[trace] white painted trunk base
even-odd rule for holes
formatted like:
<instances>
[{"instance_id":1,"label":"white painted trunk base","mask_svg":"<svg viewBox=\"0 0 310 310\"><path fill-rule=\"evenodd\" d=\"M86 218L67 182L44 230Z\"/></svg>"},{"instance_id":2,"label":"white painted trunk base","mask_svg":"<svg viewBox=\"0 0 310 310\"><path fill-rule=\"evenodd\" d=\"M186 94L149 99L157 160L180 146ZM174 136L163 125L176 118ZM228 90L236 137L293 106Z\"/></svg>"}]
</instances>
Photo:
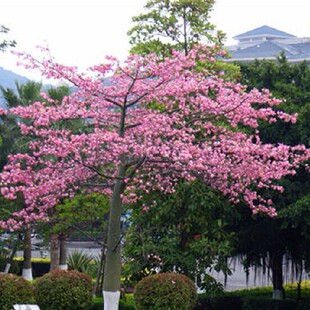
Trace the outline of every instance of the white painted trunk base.
<instances>
[{"instance_id":1,"label":"white painted trunk base","mask_svg":"<svg viewBox=\"0 0 310 310\"><path fill-rule=\"evenodd\" d=\"M5 274L9 273L9 272L11 265L10 263L7 263L4 271Z\"/></svg>"},{"instance_id":2,"label":"white painted trunk base","mask_svg":"<svg viewBox=\"0 0 310 310\"><path fill-rule=\"evenodd\" d=\"M119 308L120 291L112 292L107 291L103 291L104 305L104 310L118 310Z\"/></svg>"},{"instance_id":3,"label":"white painted trunk base","mask_svg":"<svg viewBox=\"0 0 310 310\"><path fill-rule=\"evenodd\" d=\"M14 305L13 306L14 310L40 310L39 306L38 305L28 304L16 304Z\"/></svg>"},{"instance_id":4,"label":"white painted trunk base","mask_svg":"<svg viewBox=\"0 0 310 310\"><path fill-rule=\"evenodd\" d=\"M273 299L283 299L283 294L282 290L273 290Z\"/></svg>"},{"instance_id":5,"label":"white painted trunk base","mask_svg":"<svg viewBox=\"0 0 310 310\"><path fill-rule=\"evenodd\" d=\"M33 268L23 268L22 273L22 275L26 280L31 281L33 280L32 269Z\"/></svg>"},{"instance_id":6,"label":"white painted trunk base","mask_svg":"<svg viewBox=\"0 0 310 310\"><path fill-rule=\"evenodd\" d=\"M66 264L60 264L58 268L62 270L68 270L68 265Z\"/></svg>"}]
</instances>

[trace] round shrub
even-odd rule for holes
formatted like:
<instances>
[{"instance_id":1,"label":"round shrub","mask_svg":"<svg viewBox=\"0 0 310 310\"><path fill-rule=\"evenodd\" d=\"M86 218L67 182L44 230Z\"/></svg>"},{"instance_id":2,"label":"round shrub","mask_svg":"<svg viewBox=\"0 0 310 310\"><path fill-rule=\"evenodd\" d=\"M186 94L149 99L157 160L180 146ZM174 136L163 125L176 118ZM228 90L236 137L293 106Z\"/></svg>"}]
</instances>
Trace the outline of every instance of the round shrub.
<instances>
[{"instance_id":1,"label":"round shrub","mask_svg":"<svg viewBox=\"0 0 310 310\"><path fill-rule=\"evenodd\" d=\"M194 308L197 298L197 292L194 284L187 276L174 273L161 273L159 274L151 275L138 282L135 288L134 295L134 299L137 310L189 310Z\"/></svg>"},{"instance_id":2,"label":"round shrub","mask_svg":"<svg viewBox=\"0 0 310 310\"><path fill-rule=\"evenodd\" d=\"M30 283L22 277L16 275L10 274L0 274L0 310L9 310L13 309L13 304L26 304L33 303L34 301L33 293L33 289Z\"/></svg>"},{"instance_id":3,"label":"round shrub","mask_svg":"<svg viewBox=\"0 0 310 310\"><path fill-rule=\"evenodd\" d=\"M64 270L54 270L54 271L44 275L43 277L37 279L34 286L35 290L34 290L36 302L39 305L40 309L49 310L76 310L91 309L92 301L92 284L90 276L86 274L71 270L72 271Z\"/></svg>"}]
</instances>

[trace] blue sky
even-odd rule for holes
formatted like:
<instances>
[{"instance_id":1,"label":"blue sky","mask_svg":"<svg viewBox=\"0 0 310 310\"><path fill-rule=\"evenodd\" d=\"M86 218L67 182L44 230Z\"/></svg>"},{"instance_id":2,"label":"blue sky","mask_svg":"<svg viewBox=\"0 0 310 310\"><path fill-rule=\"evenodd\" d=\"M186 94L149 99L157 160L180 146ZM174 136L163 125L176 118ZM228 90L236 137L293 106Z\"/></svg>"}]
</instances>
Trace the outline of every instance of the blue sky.
<instances>
[{"instance_id":1,"label":"blue sky","mask_svg":"<svg viewBox=\"0 0 310 310\"><path fill-rule=\"evenodd\" d=\"M83 68L101 62L105 55L113 55L122 59L126 57L129 47L128 38L125 33L132 26L131 21L132 16L141 13L146 0L0 0L0 23L10 28L10 36L18 42L18 50L36 53L35 45L48 45L56 59L64 64L77 65ZM227 34L227 44L233 44L232 37L265 24L300 37L310 37L310 0L217 0L211 15L211 20L218 28ZM34 78L39 79L34 73L28 72L16 67L16 59L8 53L0 54L0 66L18 73Z\"/></svg>"}]
</instances>

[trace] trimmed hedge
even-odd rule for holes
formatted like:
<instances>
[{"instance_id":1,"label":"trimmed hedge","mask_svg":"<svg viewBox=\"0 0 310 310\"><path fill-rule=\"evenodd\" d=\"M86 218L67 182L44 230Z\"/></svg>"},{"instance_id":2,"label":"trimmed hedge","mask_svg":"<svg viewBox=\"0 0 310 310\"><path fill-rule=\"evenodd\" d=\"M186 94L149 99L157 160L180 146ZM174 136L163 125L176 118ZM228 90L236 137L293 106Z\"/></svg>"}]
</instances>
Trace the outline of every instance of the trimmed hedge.
<instances>
[{"instance_id":1,"label":"trimmed hedge","mask_svg":"<svg viewBox=\"0 0 310 310\"><path fill-rule=\"evenodd\" d=\"M35 299L40 308L46 310L87 310L91 309L93 303L92 298L92 283L89 275L75 271L61 270L58 269L39 278L35 282Z\"/></svg>"},{"instance_id":2,"label":"trimmed hedge","mask_svg":"<svg viewBox=\"0 0 310 310\"><path fill-rule=\"evenodd\" d=\"M199 295L198 296L198 300L196 305L195 310L238 310L243 309L242 306L242 301L241 297L237 296L229 296L213 297L208 297L207 294L201 294Z\"/></svg>"},{"instance_id":3,"label":"trimmed hedge","mask_svg":"<svg viewBox=\"0 0 310 310\"><path fill-rule=\"evenodd\" d=\"M269 310L291 310L296 309L298 303L294 300L286 299L281 300L273 299L253 298L243 298L243 310L262 310L260 309Z\"/></svg>"},{"instance_id":4,"label":"trimmed hedge","mask_svg":"<svg viewBox=\"0 0 310 310\"><path fill-rule=\"evenodd\" d=\"M0 310L9 310L13 309L13 304L30 304L34 302L33 289L32 285L28 281L21 277L13 274L0 274Z\"/></svg>"},{"instance_id":5,"label":"trimmed hedge","mask_svg":"<svg viewBox=\"0 0 310 310\"><path fill-rule=\"evenodd\" d=\"M36 278L41 277L45 274L47 274L50 270L50 259L44 258L32 258L31 262L33 277ZM15 264L19 265L18 270L19 272L15 274L21 275L22 273L23 259L21 258L17 258L19 259L14 259ZM13 270L12 273L15 273Z\"/></svg>"},{"instance_id":6,"label":"trimmed hedge","mask_svg":"<svg viewBox=\"0 0 310 310\"><path fill-rule=\"evenodd\" d=\"M310 299L305 299L303 300L299 300L297 305L296 310L309 310L310 308Z\"/></svg>"},{"instance_id":7,"label":"trimmed hedge","mask_svg":"<svg viewBox=\"0 0 310 310\"><path fill-rule=\"evenodd\" d=\"M187 310L194 309L197 298L197 292L194 284L187 276L174 273L159 273L161 274L156 274L146 277L136 284L134 295L134 300L137 310Z\"/></svg>"}]
</instances>

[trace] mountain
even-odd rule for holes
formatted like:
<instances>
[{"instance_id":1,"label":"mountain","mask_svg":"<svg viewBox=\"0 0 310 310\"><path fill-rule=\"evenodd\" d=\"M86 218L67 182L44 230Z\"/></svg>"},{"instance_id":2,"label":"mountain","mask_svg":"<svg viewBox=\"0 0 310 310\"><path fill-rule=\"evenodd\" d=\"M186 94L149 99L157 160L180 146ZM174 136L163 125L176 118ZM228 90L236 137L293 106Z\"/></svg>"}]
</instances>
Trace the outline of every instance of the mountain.
<instances>
[{"instance_id":1,"label":"mountain","mask_svg":"<svg viewBox=\"0 0 310 310\"><path fill-rule=\"evenodd\" d=\"M22 84L28 81L29 79L23 76L17 74L13 72L0 67L0 86L4 87L5 88L11 88L16 90L15 80L16 81L17 81L21 84ZM0 106L4 106L4 103L2 98L0 95Z\"/></svg>"}]
</instances>

